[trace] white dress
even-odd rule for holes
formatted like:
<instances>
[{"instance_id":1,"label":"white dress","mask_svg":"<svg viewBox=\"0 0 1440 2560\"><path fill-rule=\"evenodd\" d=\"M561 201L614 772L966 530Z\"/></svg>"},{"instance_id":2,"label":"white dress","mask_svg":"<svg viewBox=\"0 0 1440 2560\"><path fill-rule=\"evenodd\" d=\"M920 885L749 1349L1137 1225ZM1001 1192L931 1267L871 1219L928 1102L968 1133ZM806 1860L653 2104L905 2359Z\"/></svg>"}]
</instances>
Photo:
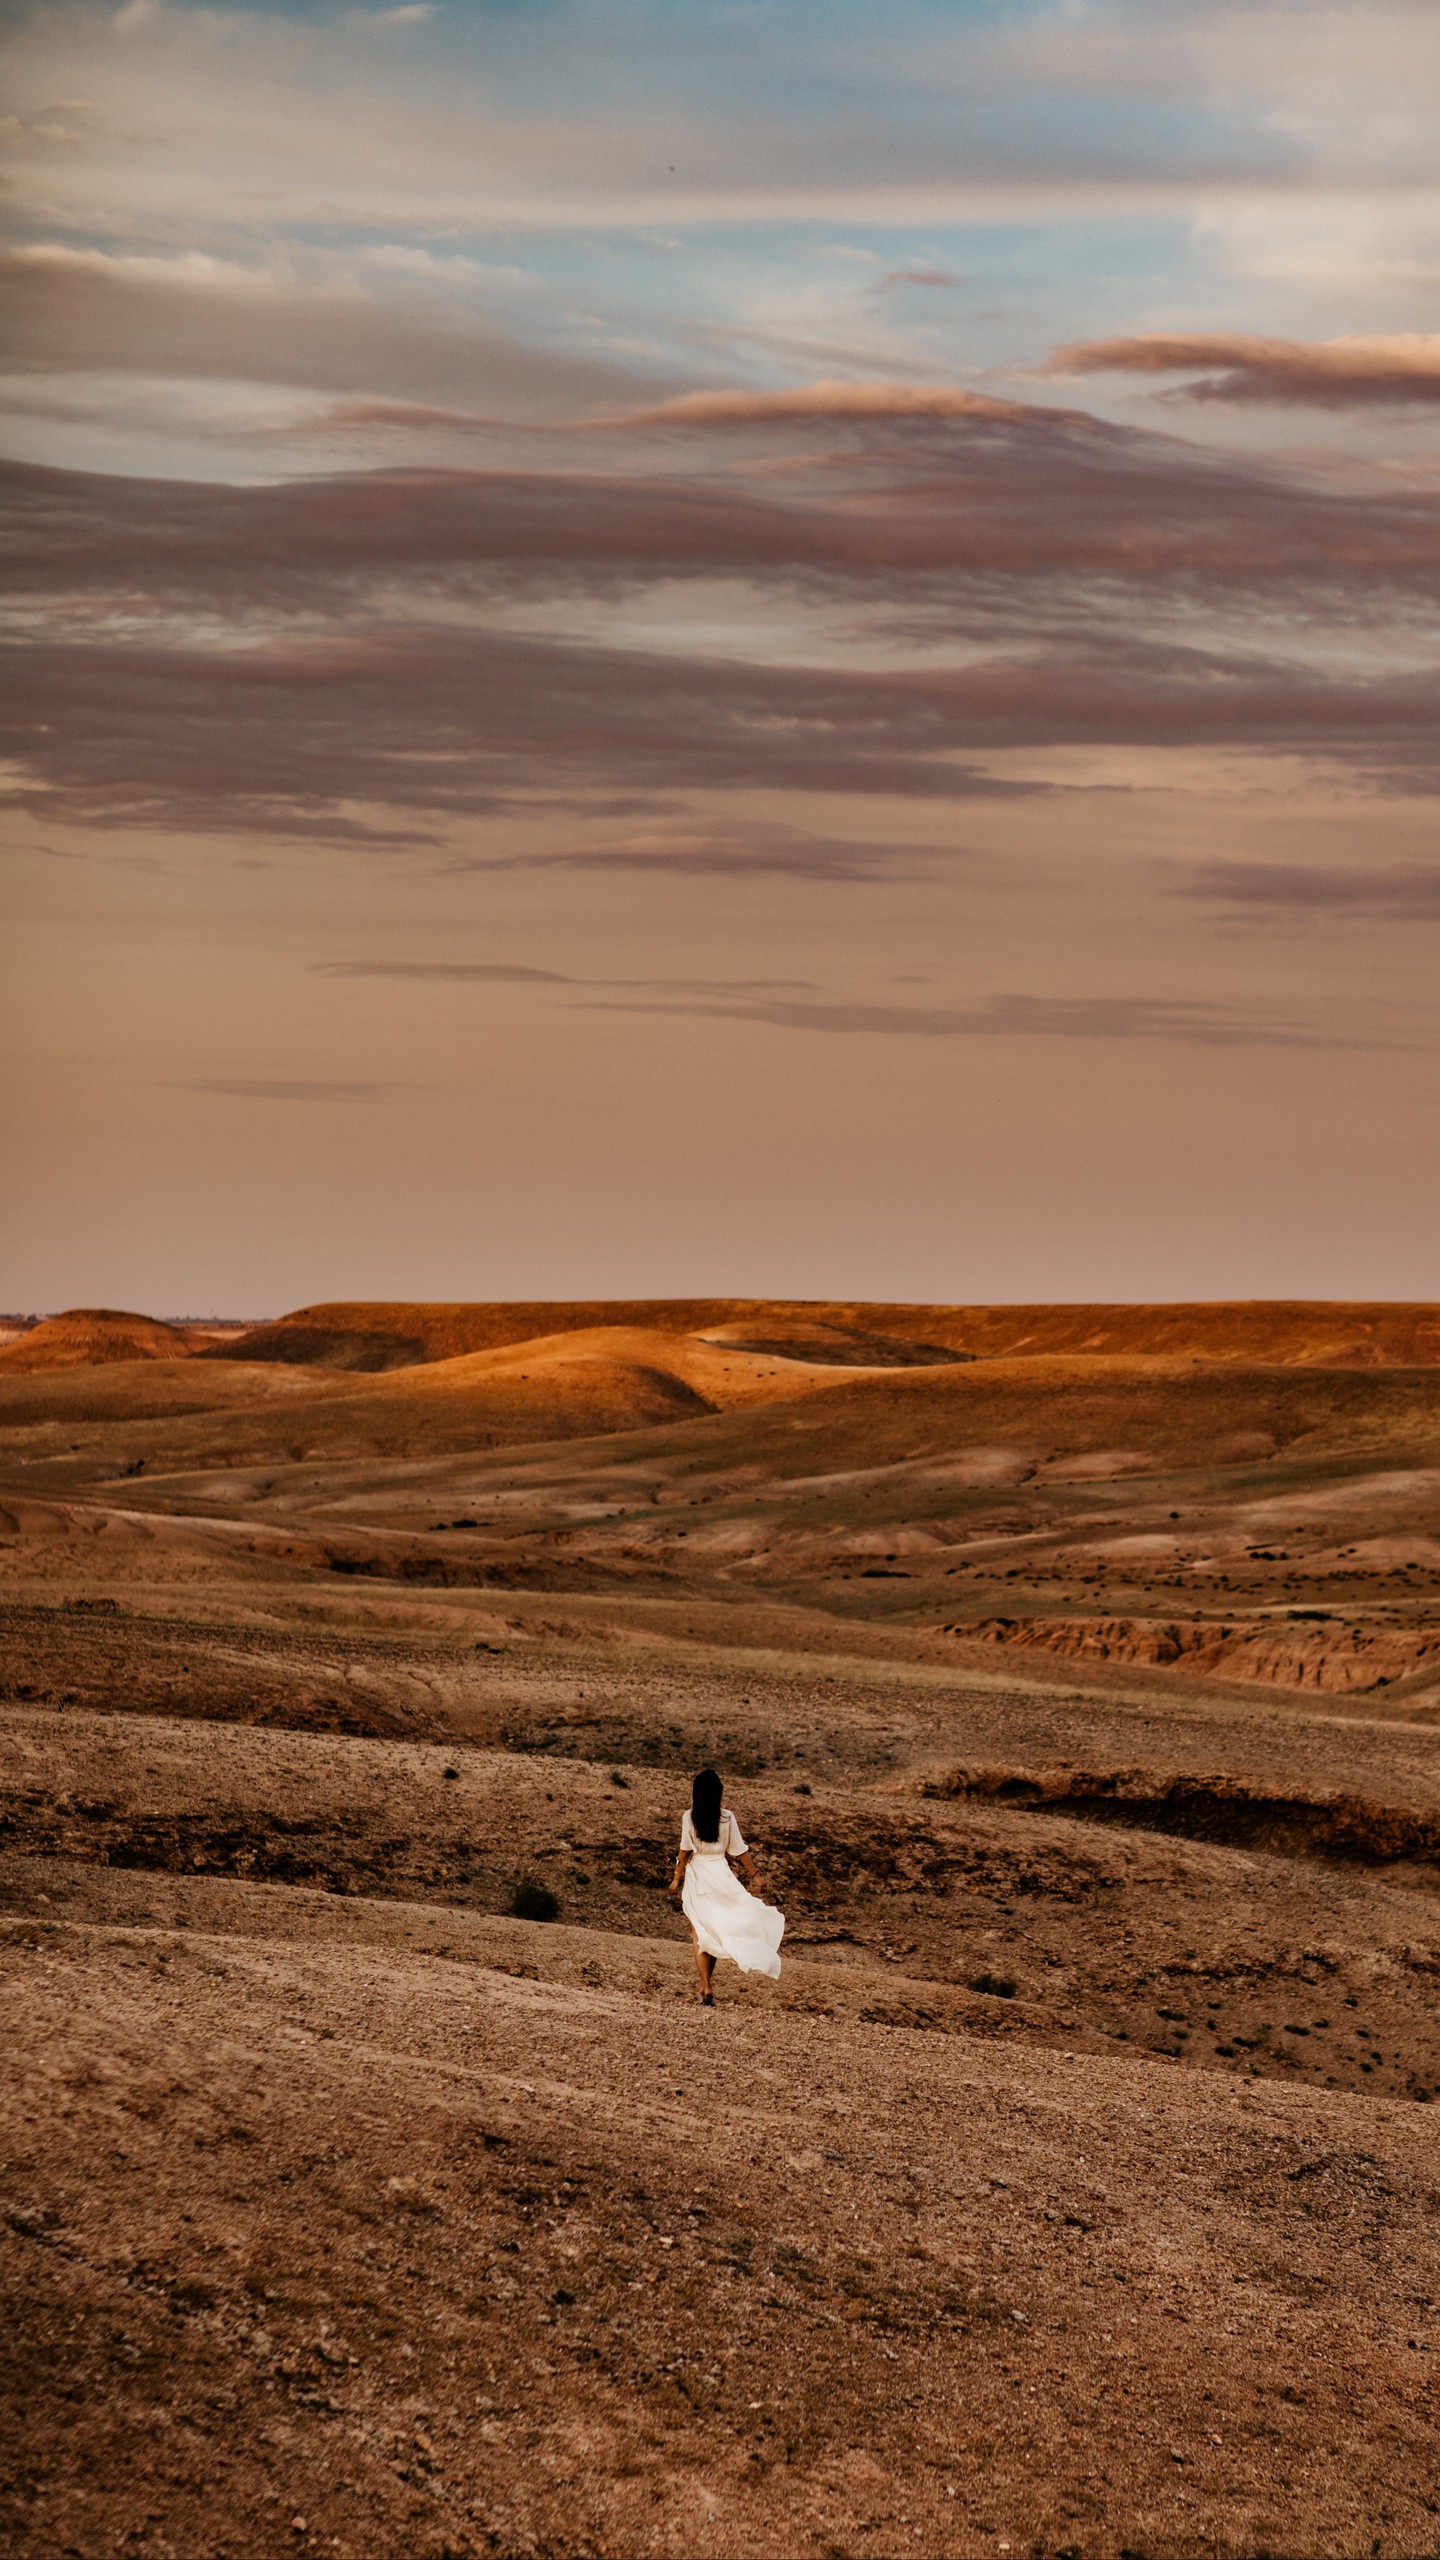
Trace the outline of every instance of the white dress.
<instances>
[{"instance_id":1,"label":"white dress","mask_svg":"<svg viewBox=\"0 0 1440 2560\"><path fill-rule=\"evenodd\" d=\"M681 1824L680 1849L689 1856L681 1897L683 1909L694 1930L701 1949L713 1957L733 1959L742 1970L779 1978L781 1967L779 1948L785 1925L783 1914L750 1893L727 1862L746 1854L746 1846L735 1818L727 1809L721 1812L718 1839L712 1842L697 1838L690 1811L686 1811Z\"/></svg>"}]
</instances>

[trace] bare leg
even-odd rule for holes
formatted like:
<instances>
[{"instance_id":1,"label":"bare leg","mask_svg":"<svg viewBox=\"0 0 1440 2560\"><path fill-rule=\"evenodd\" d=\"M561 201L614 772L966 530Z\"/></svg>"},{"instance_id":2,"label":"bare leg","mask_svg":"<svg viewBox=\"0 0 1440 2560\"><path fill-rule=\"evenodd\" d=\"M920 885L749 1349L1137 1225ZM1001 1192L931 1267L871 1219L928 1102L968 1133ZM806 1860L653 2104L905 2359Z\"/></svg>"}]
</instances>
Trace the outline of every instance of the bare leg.
<instances>
[{"instance_id":1,"label":"bare leg","mask_svg":"<svg viewBox=\"0 0 1440 2560\"><path fill-rule=\"evenodd\" d=\"M692 1927L696 1971L702 2000L712 2001L712 1982L715 1959L701 1947Z\"/></svg>"}]
</instances>

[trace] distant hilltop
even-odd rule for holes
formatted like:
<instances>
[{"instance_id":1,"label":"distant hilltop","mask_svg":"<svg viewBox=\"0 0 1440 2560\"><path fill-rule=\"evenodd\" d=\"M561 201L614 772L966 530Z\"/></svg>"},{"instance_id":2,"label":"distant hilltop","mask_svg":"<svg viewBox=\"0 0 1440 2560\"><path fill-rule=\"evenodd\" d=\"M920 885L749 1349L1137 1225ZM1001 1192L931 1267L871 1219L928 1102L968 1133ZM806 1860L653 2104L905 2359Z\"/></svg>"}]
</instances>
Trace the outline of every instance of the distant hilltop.
<instances>
[{"instance_id":1,"label":"distant hilltop","mask_svg":"<svg viewBox=\"0 0 1440 2560\"><path fill-rule=\"evenodd\" d=\"M0 1369L10 1372L189 1358L242 1338L255 1329L242 1321L157 1319L133 1312L99 1308L75 1308L47 1317L0 1318Z\"/></svg>"},{"instance_id":2,"label":"distant hilltop","mask_svg":"<svg viewBox=\"0 0 1440 2560\"><path fill-rule=\"evenodd\" d=\"M815 1363L904 1367L970 1359L1191 1357L1208 1361L1351 1368L1440 1366L1440 1305L1433 1302L1248 1301L1130 1304L979 1305L711 1298L607 1301L325 1302L304 1306L274 1321L247 1325L236 1319L159 1319L112 1309L71 1309L47 1318L0 1319L15 1330L0 1346L0 1371L197 1357L364 1371L400 1369L569 1333L620 1327L701 1338L731 1349L771 1353Z\"/></svg>"}]
</instances>

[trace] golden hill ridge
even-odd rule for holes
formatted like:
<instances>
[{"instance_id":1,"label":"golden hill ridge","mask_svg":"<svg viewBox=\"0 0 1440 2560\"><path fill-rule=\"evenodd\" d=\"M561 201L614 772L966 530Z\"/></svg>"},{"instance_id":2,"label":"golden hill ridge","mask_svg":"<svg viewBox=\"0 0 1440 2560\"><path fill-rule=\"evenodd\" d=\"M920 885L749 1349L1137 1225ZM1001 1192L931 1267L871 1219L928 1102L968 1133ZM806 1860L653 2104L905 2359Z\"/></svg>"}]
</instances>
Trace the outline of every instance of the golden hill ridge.
<instances>
[{"instance_id":1,"label":"golden hill ridge","mask_svg":"<svg viewBox=\"0 0 1440 2560\"><path fill-rule=\"evenodd\" d=\"M306 1305L205 1356L379 1368L452 1358L564 1333L623 1327L671 1335L724 1334L732 1346L833 1358L853 1339L859 1365L897 1365L905 1346L981 1357L1187 1354L1211 1359L1326 1366L1440 1366L1440 1304L1433 1302L1250 1301L1179 1303L1095 1303L1009 1306L716 1297L695 1299L459 1302L322 1302Z\"/></svg>"}]
</instances>

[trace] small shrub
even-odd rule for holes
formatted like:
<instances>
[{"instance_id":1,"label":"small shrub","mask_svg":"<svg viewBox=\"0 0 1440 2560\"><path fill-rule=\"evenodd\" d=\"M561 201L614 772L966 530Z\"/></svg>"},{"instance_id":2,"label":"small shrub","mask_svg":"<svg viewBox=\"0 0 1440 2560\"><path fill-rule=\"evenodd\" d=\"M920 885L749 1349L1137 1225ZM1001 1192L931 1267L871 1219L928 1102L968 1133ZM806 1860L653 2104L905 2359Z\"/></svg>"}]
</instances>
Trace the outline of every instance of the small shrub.
<instances>
[{"instance_id":1,"label":"small shrub","mask_svg":"<svg viewBox=\"0 0 1440 2560\"><path fill-rule=\"evenodd\" d=\"M530 1880L520 1883L513 1896L510 1907L512 1916L538 1922L550 1922L557 1918L560 1906L557 1897L548 1887Z\"/></svg>"},{"instance_id":2,"label":"small shrub","mask_svg":"<svg viewBox=\"0 0 1440 2560\"><path fill-rule=\"evenodd\" d=\"M1018 1985L1013 1977L984 1971L971 1979L968 1987L979 1993L1006 1999L1016 1996Z\"/></svg>"}]
</instances>

